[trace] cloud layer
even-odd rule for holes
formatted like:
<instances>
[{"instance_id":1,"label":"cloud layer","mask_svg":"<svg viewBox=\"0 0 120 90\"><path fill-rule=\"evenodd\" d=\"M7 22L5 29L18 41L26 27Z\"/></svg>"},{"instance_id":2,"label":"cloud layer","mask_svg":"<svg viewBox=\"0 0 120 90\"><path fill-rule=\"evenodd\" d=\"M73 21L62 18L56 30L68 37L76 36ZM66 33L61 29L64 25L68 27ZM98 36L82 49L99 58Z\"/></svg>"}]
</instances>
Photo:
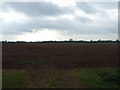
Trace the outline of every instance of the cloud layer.
<instances>
[{"instance_id":1,"label":"cloud layer","mask_svg":"<svg viewBox=\"0 0 120 90\"><path fill-rule=\"evenodd\" d=\"M45 32L44 29L47 29L49 33L49 31L55 31L59 37L54 37L55 39L53 40L64 40L69 38L80 39L84 39L86 40L91 39L95 39L95 40L99 38L103 39L117 39L118 29L118 6L117 2L74 2L74 4L62 6L59 5L51 2L8 2L2 4L2 8L0 12L0 23L4 24L2 25L3 31L2 30L3 39L8 39L9 41L11 36L11 40L17 40L16 38L12 38L15 36L19 38L20 41L20 39L18 36L22 37L20 36L26 35L26 33L32 33L29 35L33 35L34 31L39 32L43 31L44 32ZM114 37L110 38L109 34L110 35ZM54 32L50 32L52 36L52 34ZM95 36L98 35L99 35L99 37Z\"/></svg>"}]
</instances>

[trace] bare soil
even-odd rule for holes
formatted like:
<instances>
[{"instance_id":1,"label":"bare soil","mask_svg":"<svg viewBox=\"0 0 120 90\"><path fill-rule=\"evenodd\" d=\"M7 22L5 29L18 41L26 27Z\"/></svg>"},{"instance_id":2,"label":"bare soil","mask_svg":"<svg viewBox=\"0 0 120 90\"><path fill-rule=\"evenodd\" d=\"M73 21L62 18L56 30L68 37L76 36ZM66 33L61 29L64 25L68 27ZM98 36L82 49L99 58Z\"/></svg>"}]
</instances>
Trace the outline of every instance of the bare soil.
<instances>
[{"instance_id":1,"label":"bare soil","mask_svg":"<svg viewBox=\"0 0 120 90\"><path fill-rule=\"evenodd\" d=\"M109 67L117 66L118 64L118 44L116 43L3 43L2 46L2 68L5 69L25 69L29 68L33 69L44 68L52 68L65 69L81 67L81 68L96 67ZM33 61L33 63L29 63L30 62L28 61ZM23 63L25 62L29 62L27 63Z\"/></svg>"}]
</instances>

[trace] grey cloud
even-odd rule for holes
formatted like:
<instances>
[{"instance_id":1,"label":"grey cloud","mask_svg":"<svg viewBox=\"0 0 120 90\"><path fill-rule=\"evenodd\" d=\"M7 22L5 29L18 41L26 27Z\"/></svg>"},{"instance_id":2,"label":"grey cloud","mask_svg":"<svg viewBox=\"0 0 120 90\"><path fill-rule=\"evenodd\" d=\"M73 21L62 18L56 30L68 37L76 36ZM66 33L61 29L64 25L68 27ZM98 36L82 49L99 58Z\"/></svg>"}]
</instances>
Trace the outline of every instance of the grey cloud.
<instances>
[{"instance_id":1,"label":"grey cloud","mask_svg":"<svg viewBox=\"0 0 120 90\"><path fill-rule=\"evenodd\" d=\"M92 1L91 6L94 6L105 9L117 9L118 7L118 3L116 2L93 2Z\"/></svg>"},{"instance_id":2,"label":"grey cloud","mask_svg":"<svg viewBox=\"0 0 120 90\"><path fill-rule=\"evenodd\" d=\"M96 9L90 5L88 4L90 3L84 2L79 2L77 3L76 3L78 8L82 10L86 13L87 13L91 14L96 13Z\"/></svg>"},{"instance_id":3,"label":"grey cloud","mask_svg":"<svg viewBox=\"0 0 120 90\"><path fill-rule=\"evenodd\" d=\"M88 14L102 13L103 12L104 13L104 10L117 9L118 8L118 3L117 2L78 2L78 3L76 3L77 7L85 12L86 13ZM100 8L99 10L98 8ZM100 9L101 9L101 10ZM101 10L102 10L102 11Z\"/></svg>"},{"instance_id":4,"label":"grey cloud","mask_svg":"<svg viewBox=\"0 0 120 90\"><path fill-rule=\"evenodd\" d=\"M49 2L7 2L6 5L7 7L15 10L19 12L21 12L27 15L28 16L39 16L37 17L42 16L52 16L62 14L67 12L64 12L64 9L61 8L56 5Z\"/></svg>"},{"instance_id":5,"label":"grey cloud","mask_svg":"<svg viewBox=\"0 0 120 90\"><path fill-rule=\"evenodd\" d=\"M0 3L0 11L3 12L7 12L9 7L7 7L6 3L2 3L1 5Z\"/></svg>"},{"instance_id":6,"label":"grey cloud","mask_svg":"<svg viewBox=\"0 0 120 90\"><path fill-rule=\"evenodd\" d=\"M8 24L4 23L2 27L3 27L3 29L2 34L6 35L10 35L21 34L24 32L31 32L32 30L31 29L33 25L31 23L30 25L27 23L23 24L23 23L16 22L12 22Z\"/></svg>"},{"instance_id":7,"label":"grey cloud","mask_svg":"<svg viewBox=\"0 0 120 90\"><path fill-rule=\"evenodd\" d=\"M102 15L104 16L98 16L107 18L106 21L107 19L106 23L111 23L111 24L107 24L97 21L93 21L90 19L84 16L80 17L76 17L74 21L72 21L68 19L63 19L59 18L58 20L50 20L45 17L49 16L53 16L70 12L68 7L66 8L61 8L57 6L50 3L43 3L39 2L41 3L7 3L8 8L12 8L19 12L25 13L27 16L31 16L25 23L13 22L9 23L4 23L4 29L3 34L6 35L10 35L22 34L24 32L32 32L33 29L45 29L43 28L53 29L57 30L61 32L64 32L65 29L69 34L87 34L85 35L94 34L98 34L112 33L116 33L117 27L116 29L117 25L118 24L114 23L118 21L112 22L114 21L109 20L109 16L105 16L107 15L106 13L103 15L103 13L99 14ZM80 2L78 5L80 9L85 10L83 11L87 13L85 14L93 14L93 16L96 12L100 12L94 8L95 6L92 7L91 5L87 3L83 3L82 8L80 4ZM98 26L94 26L95 23L101 24ZM92 26L91 23L93 22L94 22ZM111 25L112 23L114 25ZM44 17L41 17L42 16Z\"/></svg>"},{"instance_id":8,"label":"grey cloud","mask_svg":"<svg viewBox=\"0 0 120 90\"><path fill-rule=\"evenodd\" d=\"M90 23L92 20L90 18L82 16L78 16L80 17L76 17L75 20L79 22L88 23Z\"/></svg>"},{"instance_id":9,"label":"grey cloud","mask_svg":"<svg viewBox=\"0 0 120 90\"><path fill-rule=\"evenodd\" d=\"M16 23L18 22L10 23L8 26L6 23L4 30L6 31L3 31L3 34L22 34L24 32L32 32L33 28L34 29L38 30L46 28L49 29L53 29L57 30L61 32L64 32L64 30L68 32L70 34L91 34L93 33L98 34L103 33L101 34L110 33L116 33L117 28L114 28L117 26L115 22L111 23L109 20L108 22L114 25L105 24L106 23L102 24L99 24L102 26L95 26L90 24L91 21L90 21L86 19L86 21L84 20L84 23L82 19L73 21L66 19L50 20L49 20L45 18L41 18L37 19L39 18L34 19L36 18L32 18L24 24L22 23ZM82 18L84 19L86 18Z\"/></svg>"}]
</instances>

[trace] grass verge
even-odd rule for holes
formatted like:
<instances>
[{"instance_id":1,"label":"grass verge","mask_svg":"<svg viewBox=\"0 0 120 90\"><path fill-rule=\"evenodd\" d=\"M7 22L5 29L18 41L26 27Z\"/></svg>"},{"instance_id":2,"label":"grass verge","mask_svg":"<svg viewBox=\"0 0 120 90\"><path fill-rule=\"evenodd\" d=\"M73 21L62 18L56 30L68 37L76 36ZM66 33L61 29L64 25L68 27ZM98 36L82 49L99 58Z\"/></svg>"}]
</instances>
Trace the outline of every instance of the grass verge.
<instances>
[{"instance_id":1,"label":"grass verge","mask_svg":"<svg viewBox=\"0 0 120 90\"><path fill-rule=\"evenodd\" d=\"M120 88L119 86L120 82L120 70L117 68L89 68L85 69L78 69L74 70L74 75L77 79L81 81L85 84L91 87L96 88Z\"/></svg>"},{"instance_id":2,"label":"grass verge","mask_svg":"<svg viewBox=\"0 0 120 90\"><path fill-rule=\"evenodd\" d=\"M51 69L46 69L45 73L43 73L42 79L41 76L39 72L39 69L35 71L36 72L31 74L33 74L32 77L30 73L27 73L30 71L24 70L3 70L2 76L3 84L3 88L26 88L30 85L33 85L32 88L36 87L45 88L79 88L88 88L86 87L93 88L120 88L119 83L120 85L120 70L118 68L106 67L107 68L103 67L105 68L80 68L67 70Z\"/></svg>"},{"instance_id":3,"label":"grass verge","mask_svg":"<svg viewBox=\"0 0 120 90\"><path fill-rule=\"evenodd\" d=\"M29 78L29 76L25 70L3 70L2 75L2 88L21 88L25 86Z\"/></svg>"}]
</instances>

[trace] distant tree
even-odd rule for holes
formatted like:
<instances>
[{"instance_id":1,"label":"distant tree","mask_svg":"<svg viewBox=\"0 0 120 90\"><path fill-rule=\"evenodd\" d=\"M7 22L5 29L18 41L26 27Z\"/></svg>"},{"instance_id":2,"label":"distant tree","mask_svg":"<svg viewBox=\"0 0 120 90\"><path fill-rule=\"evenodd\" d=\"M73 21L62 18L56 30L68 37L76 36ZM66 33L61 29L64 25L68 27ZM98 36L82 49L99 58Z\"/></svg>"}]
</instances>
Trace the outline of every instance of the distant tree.
<instances>
[{"instance_id":1,"label":"distant tree","mask_svg":"<svg viewBox=\"0 0 120 90\"><path fill-rule=\"evenodd\" d=\"M101 40L102 39L97 40L100 42Z\"/></svg>"},{"instance_id":2,"label":"distant tree","mask_svg":"<svg viewBox=\"0 0 120 90\"><path fill-rule=\"evenodd\" d=\"M93 42L93 40L89 41L92 42Z\"/></svg>"},{"instance_id":3,"label":"distant tree","mask_svg":"<svg viewBox=\"0 0 120 90\"><path fill-rule=\"evenodd\" d=\"M69 41L73 41L72 37L71 39L70 37Z\"/></svg>"},{"instance_id":4,"label":"distant tree","mask_svg":"<svg viewBox=\"0 0 120 90\"><path fill-rule=\"evenodd\" d=\"M5 40L1 42L3 42L4 43L8 41L6 40Z\"/></svg>"},{"instance_id":5,"label":"distant tree","mask_svg":"<svg viewBox=\"0 0 120 90\"><path fill-rule=\"evenodd\" d=\"M117 39L116 42L119 42L119 39Z\"/></svg>"},{"instance_id":6,"label":"distant tree","mask_svg":"<svg viewBox=\"0 0 120 90\"><path fill-rule=\"evenodd\" d=\"M7 40L4 41L7 42Z\"/></svg>"}]
</instances>

